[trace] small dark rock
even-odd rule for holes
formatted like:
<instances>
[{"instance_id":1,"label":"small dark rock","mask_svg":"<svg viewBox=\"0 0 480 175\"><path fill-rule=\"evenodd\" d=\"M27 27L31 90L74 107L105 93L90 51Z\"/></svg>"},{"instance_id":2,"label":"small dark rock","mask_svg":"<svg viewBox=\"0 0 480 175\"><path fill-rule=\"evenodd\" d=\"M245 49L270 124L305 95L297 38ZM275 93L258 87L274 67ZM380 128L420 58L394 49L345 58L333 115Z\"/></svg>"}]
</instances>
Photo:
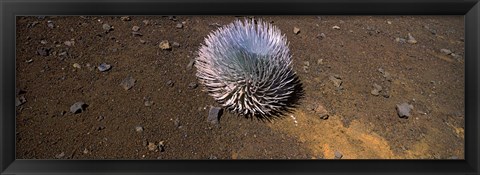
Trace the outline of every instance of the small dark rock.
<instances>
[{"instance_id":1,"label":"small dark rock","mask_svg":"<svg viewBox=\"0 0 480 175\"><path fill-rule=\"evenodd\" d=\"M50 28L54 28L55 26L53 22L54 21L49 21L51 20L47 21L47 26Z\"/></svg>"},{"instance_id":2,"label":"small dark rock","mask_svg":"<svg viewBox=\"0 0 480 175\"><path fill-rule=\"evenodd\" d=\"M102 72L104 72L110 70L112 66L108 64L104 63L102 63L98 66L98 70Z\"/></svg>"},{"instance_id":3,"label":"small dark rock","mask_svg":"<svg viewBox=\"0 0 480 175\"><path fill-rule=\"evenodd\" d=\"M26 101L26 100L24 96L21 96L16 98L16 103L15 104L17 107L25 103Z\"/></svg>"},{"instance_id":4,"label":"small dark rock","mask_svg":"<svg viewBox=\"0 0 480 175\"><path fill-rule=\"evenodd\" d=\"M169 86L172 87L174 86L174 81L170 80L169 81L168 80L166 84Z\"/></svg>"},{"instance_id":5,"label":"small dark rock","mask_svg":"<svg viewBox=\"0 0 480 175\"><path fill-rule=\"evenodd\" d=\"M49 51L50 53L51 48L39 48L41 49L37 49L37 54L41 56L49 56Z\"/></svg>"},{"instance_id":6,"label":"small dark rock","mask_svg":"<svg viewBox=\"0 0 480 175\"><path fill-rule=\"evenodd\" d=\"M209 112L208 116L207 121L213 124L218 124L223 111L222 112L222 108L218 107L211 107L209 111Z\"/></svg>"},{"instance_id":7,"label":"small dark rock","mask_svg":"<svg viewBox=\"0 0 480 175\"><path fill-rule=\"evenodd\" d=\"M128 16L123 16L119 18L123 21L129 21L132 19Z\"/></svg>"},{"instance_id":8,"label":"small dark rock","mask_svg":"<svg viewBox=\"0 0 480 175\"><path fill-rule=\"evenodd\" d=\"M411 116L410 112L413 108L413 105L406 103L401 103L403 104L398 104L396 105L397 113L400 118L407 118Z\"/></svg>"},{"instance_id":9,"label":"small dark rock","mask_svg":"<svg viewBox=\"0 0 480 175\"><path fill-rule=\"evenodd\" d=\"M56 157L54 158L60 159L64 157L65 155L65 153L63 152L54 156Z\"/></svg>"},{"instance_id":10,"label":"small dark rock","mask_svg":"<svg viewBox=\"0 0 480 175\"><path fill-rule=\"evenodd\" d=\"M123 80L122 81L120 84L120 86L122 86L125 90L129 90L130 89L134 86L136 81L132 76L129 76Z\"/></svg>"},{"instance_id":11,"label":"small dark rock","mask_svg":"<svg viewBox=\"0 0 480 175\"><path fill-rule=\"evenodd\" d=\"M135 31L133 31L132 34L134 36L143 36L143 34L139 32Z\"/></svg>"},{"instance_id":12,"label":"small dark rock","mask_svg":"<svg viewBox=\"0 0 480 175\"><path fill-rule=\"evenodd\" d=\"M194 88L198 87L197 83L193 82L191 83L187 86L191 89L196 89Z\"/></svg>"},{"instance_id":13,"label":"small dark rock","mask_svg":"<svg viewBox=\"0 0 480 175\"><path fill-rule=\"evenodd\" d=\"M176 128L182 127L181 126L181 124L179 118L177 118L174 120L174 124Z\"/></svg>"},{"instance_id":14,"label":"small dark rock","mask_svg":"<svg viewBox=\"0 0 480 175\"><path fill-rule=\"evenodd\" d=\"M77 102L73 104L70 108L70 112L75 114L80 113L84 111L88 105L81 101L79 102Z\"/></svg>"}]
</instances>

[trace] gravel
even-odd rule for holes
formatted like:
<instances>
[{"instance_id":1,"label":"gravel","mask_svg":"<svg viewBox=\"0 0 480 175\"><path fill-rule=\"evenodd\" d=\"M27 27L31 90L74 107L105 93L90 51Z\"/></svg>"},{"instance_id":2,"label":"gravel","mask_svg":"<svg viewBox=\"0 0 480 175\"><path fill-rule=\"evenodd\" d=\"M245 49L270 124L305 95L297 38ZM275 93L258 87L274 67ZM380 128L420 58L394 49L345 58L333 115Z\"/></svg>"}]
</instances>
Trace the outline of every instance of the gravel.
<instances>
[{"instance_id":1,"label":"gravel","mask_svg":"<svg viewBox=\"0 0 480 175\"><path fill-rule=\"evenodd\" d=\"M375 83L373 85L374 88L371 92L372 95L376 96L380 95L379 94L383 89L381 86Z\"/></svg>"},{"instance_id":2,"label":"gravel","mask_svg":"<svg viewBox=\"0 0 480 175\"><path fill-rule=\"evenodd\" d=\"M17 107L25 103L26 101L26 100L24 96L21 96L16 98L16 103L15 104Z\"/></svg>"},{"instance_id":3,"label":"gravel","mask_svg":"<svg viewBox=\"0 0 480 175\"><path fill-rule=\"evenodd\" d=\"M441 49L440 51L445 54L448 55L452 54L452 51L447 49Z\"/></svg>"},{"instance_id":4,"label":"gravel","mask_svg":"<svg viewBox=\"0 0 480 175\"><path fill-rule=\"evenodd\" d=\"M413 108L413 105L407 103L403 103L401 104L397 104L396 107L397 113L400 118L407 118L411 116L410 112Z\"/></svg>"},{"instance_id":5,"label":"gravel","mask_svg":"<svg viewBox=\"0 0 480 175\"><path fill-rule=\"evenodd\" d=\"M417 42L417 41L409 32L408 34L408 38L407 42L411 44L416 44Z\"/></svg>"},{"instance_id":6,"label":"gravel","mask_svg":"<svg viewBox=\"0 0 480 175\"><path fill-rule=\"evenodd\" d=\"M133 29L131 30L136 32L140 30L140 27L138 26L134 26L131 28Z\"/></svg>"},{"instance_id":7,"label":"gravel","mask_svg":"<svg viewBox=\"0 0 480 175\"><path fill-rule=\"evenodd\" d=\"M196 89L194 88L198 87L198 84L194 82L191 83L187 86L191 89Z\"/></svg>"},{"instance_id":8,"label":"gravel","mask_svg":"<svg viewBox=\"0 0 480 175\"><path fill-rule=\"evenodd\" d=\"M103 24L102 27L103 30L107 32L108 32L113 29L112 28L109 24L108 24Z\"/></svg>"},{"instance_id":9,"label":"gravel","mask_svg":"<svg viewBox=\"0 0 480 175\"><path fill-rule=\"evenodd\" d=\"M333 158L337 159L341 159L343 157L342 153L338 152L340 151L335 151L334 154L335 157Z\"/></svg>"},{"instance_id":10,"label":"gravel","mask_svg":"<svg viewBox=\"0 0 480 175\"><path fill-rule=\"evenodd\" d=\"M51 48L42 48L44 47L37 49L36 53L41 56L49 56L49 51L50 53Z\"/></svg>"},{"instance_id":11,"label":"gravel","mask_svg":"<svg viewBox=\"0 0 480 175\"><path fill-rule=\"evenodd\" d=\"M172 87L174 86L174 81L170 80L169 81L168 80L166 84L169 86Z\"/></svg>"},{"instance_id":12,"label":"gravel","mask_svg":"<svg viewBox=\"0 0 480 175\"><path fill-rule=\"evenodd\" d=\"M136 132L143 132L144 130L145 129L141 126L136 126L135 129Z\"/></svg>"},{"instance_id":13,"label":"gravel","mask_svg":"<svg viewBox=\"0 0 480 175\"><path fill-rule=\"evenodd\" d=\"M149 142L147 146L148 150L150 151L154 151L158 150L158 146L154 143L153 142Z\"/></svg>"},{"instance_id":14,"label":"gravel","mask_svg":"<svg viewBox=\"0 0 480 175\"><path fill-rule=\"evenodd\" d=\"M70 108L70 112L75 114L80 113L84 111L88 105L85 103L81 101L74 103Z\"/></svg>"},{"instance_id":15,"label":"gravel","mask_svg":"<svg viewBox=\"0 0 480 175\"><path fill-rule=\"evenodd\" d=\"M102 63L98 66L98 70L102 72L104 72L110 70L112 66L106 63Z\"/></svg>"},{"instance_id":16,"label":"gravel","mask_svg":"<svg viewBox=\"0 0 480 175\"><path fill-rule=\"evenodd\" d=\"M329 116L328 112L322 104L318 104L316 108L313 110L317 113L316 114L321 118L319 119L326 120L330 117Z\"/></svg>"},{"instance_id":17,"label":"gravel","mask_svg":"<svg viewBox=\"0 0 480 175\"><path fill-rule=\"evenodd\" d=\"M136 81L132 76L129 76L123 80L122 81L120 84L120 86L122 86L125 90L129 90L130 89L134 86Z\"/></svg>"},{"instance_id":18,"label":"gravel","mask_svg":"<svg viewBox=\"0 0 480 175\"><path fill-rule=\"evenodd\" d=\"M300 33L300 29L296 27L293 28L293 33L295 34L299 34Z\"/></svg>"},{"instance_id":19,"label":"gravel","mask_svg":"<svg viewBox=\"0 0 480 175\"><path fill-rule=\"evenodd\" d=\"M182 29L183 28L183 24L182 23L178 23L176 26L177 29Z\"/></svg>"},{"instance_id":20,"label":"gravel","mask_svg":"<svg viewBox=\"0 0 480 175\"><path fill-rule=\"evenodd\" d=\"M171 50L172 47L171 46L168 40L164 40L160 42L159 47L163 50Z\"/></svg>"},{"instance_id":21,"label":"gravel","mask_svg":"<svg viewBox=\"0 0 480 175\"><path fill-rule=\"evenodd\" d=\"M340 77L339 76L335 76L333 75L328 78L333 82L334 86L338 88L339 87L342 85L342 81Z\"/></svg>"},{"instance_id":22,"label":"gravel","mask_svg":"<svg viewBox=\"0 0 480 175\"><path fill-rule=\"evenodd\" d=\"M218 107L211 107L209 111L208 117L207 120L209 123L215 124L219 124L219 120L222 114L222 108Z\"/></svg>"}]
</instances>

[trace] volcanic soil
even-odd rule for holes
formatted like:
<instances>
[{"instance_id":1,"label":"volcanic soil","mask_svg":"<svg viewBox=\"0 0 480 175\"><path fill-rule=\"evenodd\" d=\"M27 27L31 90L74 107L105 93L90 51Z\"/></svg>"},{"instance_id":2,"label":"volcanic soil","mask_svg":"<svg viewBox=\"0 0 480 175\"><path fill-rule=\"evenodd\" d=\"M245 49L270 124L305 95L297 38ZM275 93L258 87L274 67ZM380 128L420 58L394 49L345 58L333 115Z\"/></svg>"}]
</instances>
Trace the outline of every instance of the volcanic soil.
<instances>
[{"instance_id":1,"label":"volcanic soil","mask_svg":"<svg viewBox=\"0 0 480 175\"><path fill-rule=\"evenodd\" d=\"M17 17L16 30L16 159L336 159L464 159L464 20L462 16L216 16L62 16L34 16L30 17ZM235 115L224 109L217 125L207 121L210 106L219 106L204 90L195 77L196 68L191 63L205 37L219 27L238 19L250 18L261 19L278 27L287 38L293 58L293 66L302 84L304 95L298 99L298 105L290 112L269 121ZM75 114L70 109L77 101L85 103ZM400 116L396 106L406 107L406 114ZM164 50L159 45L166 40L172 48Z\"/></svg>"}]
</instances>

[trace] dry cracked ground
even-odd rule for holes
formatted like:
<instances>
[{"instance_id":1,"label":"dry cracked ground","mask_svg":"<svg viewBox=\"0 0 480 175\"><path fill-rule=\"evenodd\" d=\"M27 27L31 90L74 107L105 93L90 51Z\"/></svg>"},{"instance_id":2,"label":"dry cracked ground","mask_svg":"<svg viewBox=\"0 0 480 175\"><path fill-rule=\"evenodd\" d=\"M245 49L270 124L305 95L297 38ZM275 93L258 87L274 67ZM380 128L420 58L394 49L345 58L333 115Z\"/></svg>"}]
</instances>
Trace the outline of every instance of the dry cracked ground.
<instances>
[{"instance_id":1,"label":"dry cracked ground","mask_svg":"<svg viewBox=\"0 0 480 175\"><path fill-rule=\"evenodd\" d=\"M464 159L464 16L231 16L19 16L16 25L16 85L17 89L16 114L16 158L21 159L335 159ZM293 67L302 83L305 94L299 101L299 105L284 116L268 121L246 118L224 111L216 125L207 121L210 106L219 106L198 84L192 64L200 45L208 34L223 25L230 23L236 19L253 18L269 22L278 27L286 35L293 58Z\"/></svg>"}]
</instances>

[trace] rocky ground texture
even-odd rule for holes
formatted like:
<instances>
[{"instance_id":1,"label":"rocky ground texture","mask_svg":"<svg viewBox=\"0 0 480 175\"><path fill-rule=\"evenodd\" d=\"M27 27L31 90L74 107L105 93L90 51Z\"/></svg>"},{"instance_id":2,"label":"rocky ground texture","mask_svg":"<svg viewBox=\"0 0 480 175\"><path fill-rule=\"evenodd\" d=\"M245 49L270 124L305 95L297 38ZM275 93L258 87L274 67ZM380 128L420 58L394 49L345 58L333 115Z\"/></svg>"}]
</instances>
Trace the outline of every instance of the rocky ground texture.
<instances>
[{"instance_id":1,"label":"rocky ground texture","mask_svg":"<svg viewBox=\"0 0 480 175\"><path fill-rule=\"evenodd\" d=\"M250 16L80 16L64 17L44 16L24 17L18 16L16 27L16 97L16 155L18 159L405 159L464 159L464 16L254 16L279 27L288 39L293 57L293 67L302 82L305 93L298 107L291 112L270 122L244 118L210 106L219 107L196 80L193 60L200 45L210 32L238 18L254 18Z\"/></svg>"}]
</instances>

